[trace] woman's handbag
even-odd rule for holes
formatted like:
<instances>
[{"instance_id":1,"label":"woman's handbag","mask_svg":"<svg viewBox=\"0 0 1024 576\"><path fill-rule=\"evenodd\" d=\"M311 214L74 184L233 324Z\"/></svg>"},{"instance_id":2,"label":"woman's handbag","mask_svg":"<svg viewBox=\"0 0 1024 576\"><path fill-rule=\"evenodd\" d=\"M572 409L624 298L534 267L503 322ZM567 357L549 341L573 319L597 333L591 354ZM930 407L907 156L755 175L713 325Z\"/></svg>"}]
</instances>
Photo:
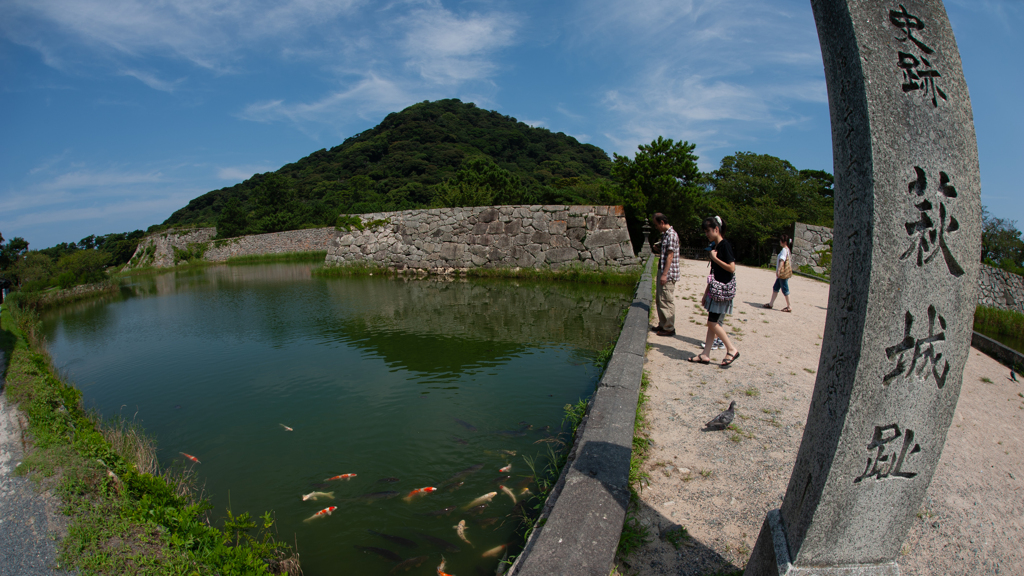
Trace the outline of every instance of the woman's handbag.
<instances>
[{"instance_id":1,"label":"woman's handbag","mask_svg":"<svg viewBox=\"0 0 1024 576\"><path fill-rule=\"evenodd\" d=\"M736 292L736 278L734 274L731 280L727 283L723 283L716 280L711 272L708 277L708 295L713 301L724 302L734 299Z\"/></svg>"},{"instance_id":2,"label":"woman's handbag","mask_svg":"<svg viewBox=\"0 0 1024 576\"><path fill-rule=\"evenodd\" d=\"M779 269L778 278L782 280L787 280L793 276L793 272L790 263L790 258L786 258L788 259L784 260L780 270Z\"/></svg>"}]
</instances>

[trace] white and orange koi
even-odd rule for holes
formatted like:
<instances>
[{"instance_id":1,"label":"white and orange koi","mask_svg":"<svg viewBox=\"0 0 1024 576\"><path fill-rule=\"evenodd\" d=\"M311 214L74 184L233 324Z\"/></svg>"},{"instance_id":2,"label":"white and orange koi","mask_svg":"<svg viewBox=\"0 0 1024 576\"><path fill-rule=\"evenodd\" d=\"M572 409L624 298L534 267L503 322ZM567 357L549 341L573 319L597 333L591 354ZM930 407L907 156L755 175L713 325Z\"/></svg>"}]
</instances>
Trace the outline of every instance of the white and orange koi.
<instances>
[{"instance_id":1,"label":"white and orange koi","mask_svg":"<svg viewBox=\"0 0 1024 576\"><path fill-rule=\"evenodd\" d=\"M308 494L302 496L302 500L305 501L311 500L315 501L321 498L334 499L334 492L319 492L315 491Z\"/></svg>"},{"instance_id":2,"label":"white and orange koi","mask_svg":"<svg viewBox=\"0 0 1024 576\"><path fill-rule=\"evenodd\" d=\"M186 453L182 452L179 453L189 460L195 463L202 463L196 457Z\"/></svg>"},{"instance_id":3,"label":"white and orange koi","mask_svg":"<svg viewBox=\"0 0 1024 576\"><path fill-rule=\"evenodd\" d=\"M412 490L404 499L409 502L413 497L418 496L425 495L437 491L436 487L426 487Z\"/></svg>"},{"instance_id":4,"label":"white and orange koi","mask_svg":"<svg viewBox=\"0 0 1024 576\"><path fill-rule=\"evenodd\" d=\"M343 474L339 475L329 478L325 479L325 481L346 480L358 476L354 473L349 473L347 474Z\"/></svg>"},{"instance_id":5,"label":"white and orange koi","mask_svg":"<svg viewBox=\"0 0 1024 576\"><path fill-rule=\"evenodd\" d=\"M445 564L446 566L446 561L442 554L442 559L440 563L437 568L437 576L455 576L444 572Z\"/></svg>"},{"instance_id":6,"label":"white and orange koi","mask_svg":"<svg viewBox=\"0 0 1024 576\"><path fill-rule=\"evenodd\" d=\"M507 546L507 544L503 544L486 551L481 556L485 558L492 557L497 557Z\"/></svg>"},{"instance_id":7,"label":"white and orange koi","mask_svg":"<svg viewBox=\"0 0 1024 576\"><path fill-rule=\"evenodd\" d=\"M486 494L479 497L464 507L467 510L474 507L491 501L497 494L497 492L491 492Z\"/></svg>"},{"instance_id":8,"label":"white and orange koi","mask_svg":"<svg viewBox=\"0 0 1024 576\"><path fill-rule=\"evenodd\" d=\"M465 534L466 526L466 521L461 519L458 524L453 526L457 533L460 539L471 546L473 546L471 542L468 539Z\"/></svg>"},{"instance_id":9,"label":"white and orange koi","mask_svg":"<svg viewBox=\"0 0 1024 576\"><path fill-rule=\"evenodd\" d=\"M319 517L332 515L330 514L338 508L335 506L330 506L317 512L312 516L303 521L307 522Z\"/></svg>"},{"instance_id":10,"label":"white and orange koi","mask_svg":"<svg viewBox=\"0 0 1024 576\"><path fill-rule=\"evenodd\" d=\"M285 431L289 432L293 432L293 428L290 427L283 424L279 424Z\"/></svg>"},{"instance_id":11,"label":"white and orange koi","mask_svg":"<svg viewBox=\"0 0 1024 576\"><path fill-rule=\"evenodd\" d=\"M512 470L512 466L513 465L509 464L508 465L499 469L499 472L506 473L511 471Z\"/></svg>"},{"instance_id":12,"label":"white and orange koi","mask_svg":"<svg viewBox=\"0 0 1024 576\"><path fill-rule=\"evenodd\" d=\"M521 490L520 495L522 497L527 496L531 496L532 494L528 487L525 487Z\"/></svg>"},{"instance_id":13,"label":"white and orange koi","mask_svg":"<svg viewBox=\"0 0 1024 576\"><path fill-rule=\"evenodd\" d=\"M500 485L499 488L507 495L512 499L513 503L513 504L517 504L517 501L515 496L513 492L508 488L503 485Z\"/></svg>"}]
</instances>

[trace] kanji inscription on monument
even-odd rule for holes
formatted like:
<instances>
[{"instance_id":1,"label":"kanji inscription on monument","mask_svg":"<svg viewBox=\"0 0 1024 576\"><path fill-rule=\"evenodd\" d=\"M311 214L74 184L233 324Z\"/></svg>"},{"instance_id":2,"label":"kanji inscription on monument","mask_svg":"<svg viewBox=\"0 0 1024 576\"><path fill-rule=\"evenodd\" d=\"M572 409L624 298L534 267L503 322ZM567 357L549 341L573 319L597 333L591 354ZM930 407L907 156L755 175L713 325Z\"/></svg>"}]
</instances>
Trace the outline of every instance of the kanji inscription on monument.
<instances>
[{"instance_id":1,"label":"kanji inscription on monument","mask_svg":"<svg viewBox=\"0 0 1024 576\"><path fill-rule=\"evenodd\" d=\"M811 0L823 55L832 127L836 194L832 278L827 319L815 387L800 448L781 509L769 512L745 572L747 576L788 574L795 575L899 574L896 558L938 464L960 391L975 306L980 248L980 181L970 100L952 30L940 0Z\"/></svg>"}]
</instances>

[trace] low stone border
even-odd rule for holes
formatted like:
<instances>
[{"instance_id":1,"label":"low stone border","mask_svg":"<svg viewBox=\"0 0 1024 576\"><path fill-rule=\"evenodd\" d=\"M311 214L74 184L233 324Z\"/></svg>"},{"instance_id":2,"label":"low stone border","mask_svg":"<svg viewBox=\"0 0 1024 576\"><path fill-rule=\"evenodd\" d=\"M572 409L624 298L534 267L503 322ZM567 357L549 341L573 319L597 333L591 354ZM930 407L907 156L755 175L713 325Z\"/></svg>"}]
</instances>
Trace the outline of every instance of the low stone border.
<instances>
[{"instance_id":1,"label":"low stone border","mask_svg":"<svg viewBox=\"0 0 1024 576\"><path fill-rule=\"evenodd\" d=\"M548 576L565 574L607 576L610 572L621 533L629 500L629 470L635 416L644 365L649 323L653 258L648 258L614 351L577 432L575 441L559 479L551 491L538 520L538 526L527 541L523 551L509 571L509 576Z\"/></svg>"},{"instance_id":2,"label":"low stone border","mask_svg":"<svg viewBox=\"0 0 1024 576\"><path fill-rule=\"evenodd\" d=\"M972 334L971 346L1009 366L1019 368L1024 366L1024 354L1008 347L994 340L975 331Z\"/></svg>"}]
</instances>

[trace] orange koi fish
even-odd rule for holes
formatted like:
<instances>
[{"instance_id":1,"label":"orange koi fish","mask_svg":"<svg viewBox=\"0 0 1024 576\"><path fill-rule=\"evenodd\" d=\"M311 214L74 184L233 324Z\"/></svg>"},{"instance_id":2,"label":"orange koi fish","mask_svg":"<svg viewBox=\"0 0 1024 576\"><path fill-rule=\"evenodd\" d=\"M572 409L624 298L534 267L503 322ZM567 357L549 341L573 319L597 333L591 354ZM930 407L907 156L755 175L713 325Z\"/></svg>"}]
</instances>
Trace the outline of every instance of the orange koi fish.
<instances>
[{"instance_id":1,"label":"orange koi fish","mask_svg":"<svg viewBox=\"0 0 1024 576\"><path fill-rule=\"evenodd\" d=\"M324 481L344 480L352 478L358 475L354 473L349 473L347 474L343 474L328 478Z\"/></svg>"},{"instance_id":2,"label":"orange koi fish","mask_svg":"<svg viewBox=\"0 0 1024 576\"><path fill-rule=\"evenodd\" d=\"M317 512L312 516L303 521L307 522L321 516L329 515L338 508L335 506L330 506Z\"/></svg>"},{"instance_id":3,"label":"orange koi fish","mask_svg":"<svg viewBox=\"0 0 1024 576\"><path fill-rule=\"evenodd\" d=\"M499 469L499 472L506 473L511 471L512 470L512 466L513 465L509 464L508 465L504 467Z\"/></svg>"},{"instance_id":4,"label":"orange koi fish","mask_svg":"<svg viewBox=\"0 0 1024 576\"><path fill-rule=\"evenodd\" d=\"M186 453L182 452L179 453L189 460L195 463L202 463L196 457Z\"/></svg>"},{"instance_id":5,"label":"orange koi fish","mask_svg":"<svg viewBox=\"0 0 1024 576\"><path fill-rule=\"evenodd\" d=\"M437 568L437 576L455 576L444 572L445 564L446 566L446 561L442 554L442 559L440 563Z\"/></svg>"},{"instance_id":6,"label":"orange koi fish","mask_svg":"<svg viewBox=\"0 0 1024 576\"><path fill-rule=\"evenodd\" d=\"M433 487L426 487L418 489L412 490L404 499L407 501L411 500L415 496L428 494L437 491L437 488Z\"/></svg>"},{"instance_id":7,"label":"orange koi fish","mask_svg":"<svg viewBox=\"0 0 1024 576\"><path fill-rule=\"evenodd\" d=\"M502 544L483 553L481 556L485 558L490 557L497 557L507 546L507 544Z\"/></svg>"}]
</instances>

